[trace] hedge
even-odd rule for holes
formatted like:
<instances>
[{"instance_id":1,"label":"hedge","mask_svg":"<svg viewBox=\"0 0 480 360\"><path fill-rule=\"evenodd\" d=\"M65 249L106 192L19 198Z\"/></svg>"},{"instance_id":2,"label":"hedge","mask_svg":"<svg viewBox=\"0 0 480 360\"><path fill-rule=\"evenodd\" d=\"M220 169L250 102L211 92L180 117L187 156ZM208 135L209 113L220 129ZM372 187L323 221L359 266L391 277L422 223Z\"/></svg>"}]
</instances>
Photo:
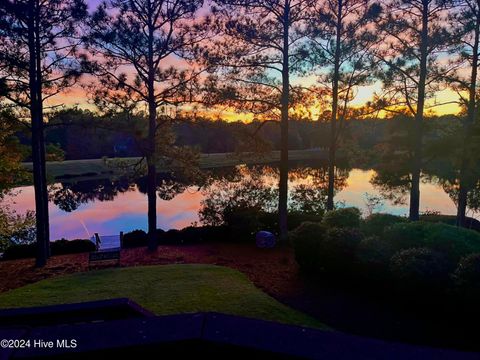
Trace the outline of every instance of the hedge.
<instances>
[{"instance_id":1,"label":"hedge","mask_svg":"<svg viewBox=\"0 0 480 360\"><path fill-rule=\"evenodd\" d=\"M70 240L63 239L51 242L50 247L51 251L51 255L59 255L79 253L90 252L96 250L95 244L91 241L86 239L80 239ZM30 244L24 244L12 245L5 250L2 259L9 260L25 258L31 258L36 256L37 248L37 243L32 243Z\"/></svg>"},{"instance_id":2,"label":"hedge","mask_svg":"<svg viewBox=\"0 0 480 360\"><path fill-rule=\"evenodd\" d=\"M335 228L356 228L360 227L361 219L361 212L358 208L352 207L347 207L329 211L324 215L322 222L326 227Z\"/></svg>"}]
</instances>

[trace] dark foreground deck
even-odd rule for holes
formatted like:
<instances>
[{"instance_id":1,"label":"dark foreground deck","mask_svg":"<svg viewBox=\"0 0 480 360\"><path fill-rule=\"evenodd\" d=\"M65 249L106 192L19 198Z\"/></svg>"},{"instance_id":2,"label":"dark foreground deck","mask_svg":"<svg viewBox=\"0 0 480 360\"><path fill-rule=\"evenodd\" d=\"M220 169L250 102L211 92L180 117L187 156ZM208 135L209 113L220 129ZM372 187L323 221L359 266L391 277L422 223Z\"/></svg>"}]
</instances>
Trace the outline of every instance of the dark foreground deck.
<instances>
[{"instance_id":1,"label":"dark foreground deck","mask_svg":"<svg viewBox=\"0 0 480 360\"><path fill-rule=\"evenodd\" d=\"M166 359L179 358L243 359L250 357L274 358L346 359L480 359L480 354L407 345L353 336L342 333L280 324L272 322L213 313L203 313L166 316L155 316L126 298L86 303L0 311L0 339L20 340L24 342L23 348L4 348L0 350L0 359L26 359L30 358L67 359L145 358L153 356ZM29 340L29 345L24 344Z\"/></svg>"}]
</instances>

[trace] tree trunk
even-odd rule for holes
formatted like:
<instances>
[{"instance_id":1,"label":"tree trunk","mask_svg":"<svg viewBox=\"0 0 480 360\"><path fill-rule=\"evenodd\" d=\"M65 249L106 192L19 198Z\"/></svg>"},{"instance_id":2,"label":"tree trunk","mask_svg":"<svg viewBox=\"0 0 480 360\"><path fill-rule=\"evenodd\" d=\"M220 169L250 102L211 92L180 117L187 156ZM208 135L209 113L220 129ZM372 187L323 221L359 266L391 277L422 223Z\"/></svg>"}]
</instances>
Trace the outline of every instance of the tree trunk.
<instances>
[{"instance_id":1,"label":"tree trunk","mask_svg":"<svg viewBox=\"0 0 480 360\"><path fill-rule=\"evenodd\" d=\"M34 182L35 202L36 230L37 251L36 262L36 267L42 267L46 264L49 253L49 235L48 204L48 197L45 166L45 160L44 129L43 118L41 74L40 64L41 64L39 44L39 33L37 13L39 5L37 1L32 1L30 9L32 13L29 17L28 30L29 67L30 108L32 136L31 142L32 148L33 178Z\"/></svg>"},{"instance_id":2,"label":"tree trunk","mask_svg":"<svg viewBox=\"0 0 480 360\"><path fill-rule=\"evenodd\" d=\"M329 154L328 169L328 181L327 202L326 206L329 211L334 209L335 178L336 151L337 143L337 127L338 105L339 72L340 56L341 46L340 48L342 24L342 7L343 5L342 0L338 0L338 8L336 30L336 42L335 47L334 68L332 92L332 103L331 128Z\"/></svg>"},{"instance_id":3,"label":"tree trunk","mask_svg":"<svg viewBox=\"0 0 480 360\"><path fill-rule=\"evenodd\" d=\"M413 221L419 220L420 198L420 181L422 164L423 132L423 120L425 101L425 94L427 70L428 50L428 2L424 1L423 3L422 24L420 50L420 71L418 87L418 92L417 107L414 122L414 132L413 136L414 142L411 185L409 219Z\"/></svg>"},{"instance_id":4,"label":"tree trunk","mask_svg":"<svg viewBox=\"0 0 480 360\"><path fill-rule=\"evenodd\" d=\"M474 38L472 64L469 91L469 99L467 117L464 127L464 138L461 163L460 167L459 182L460 183L457 205L457 212L456 225L459 226L466 227L466 218L467 200L468 192L471 188L471 172L469 167L468 160L472 155L470 147L471 140L470 136L475 121L476 105L476 88L478 65L478 58L480 31L480 11L476 18Z\"/></svg>"},{"instance_id":5,"label":"tree trunk","mask_svg":"<svg viewBox=\"0 0 480 360\"><path fill-rule=\"evenodd\" d=\"M280 241L286 241L288 233L288 225L287 221L288 213L288 174L289 170L288 157L288 127L289 93L289 14L290 9L288 0L285 0L283 23L283 53L282 82L281 107L281 149L280 168L279 191L279 203L278 207L279 215L279 221Z\"/></svg>"},{"instance_id":6,"label":"tree trunk","mask_svg":"<svg viewBox=\"0 0 480 360\"><path fill-rule=\"evenodd\" d=\"M154 82L155 70L153 60L154 53L153 55L154 28L151 10L149 8L149 27L148 80L148 97L149 119L148 144L147 161L148 170L147 179L148 215L148 251L155 251L158 245L156 237L157 222L156 205L157 200L156 189L156 144L157 108L155 96L155 89Z\"/></svg>"}]
</instances>

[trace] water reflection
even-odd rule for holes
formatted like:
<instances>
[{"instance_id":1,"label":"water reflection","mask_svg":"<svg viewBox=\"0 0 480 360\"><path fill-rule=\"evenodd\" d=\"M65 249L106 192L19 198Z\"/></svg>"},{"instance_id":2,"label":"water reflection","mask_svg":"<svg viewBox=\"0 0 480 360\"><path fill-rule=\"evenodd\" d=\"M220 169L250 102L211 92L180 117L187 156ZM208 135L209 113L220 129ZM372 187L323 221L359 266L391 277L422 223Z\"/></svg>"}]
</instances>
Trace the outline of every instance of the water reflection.
<instances>
[{"instance_id":1,"label":"water reflection","mask_svg":"<svg viewBox=\"0 0 480 360\"><path fill-rule=\"evenodd\" d=\"M116 180L114 181L107 179L103 179L99 180L87 180L70 183L67 182L54 184L49 187L49 200L55 204L60 209L66 212L71 212L77 210L80 205L97 200L100 201L112 201L117 197L119 193L124 193L128 191L134 191L136 188L125 179Z\"/></svg>"},{"instance_id":2,"label":"water reflection","mask_svg":"<svg viewBox=\"0 0 480 360\"><path fill-rule=\"evenodd\" d=\"M222 214L225 209L241 206L275 213L277 206L278 169L274 164L264 166L241 166L211 170L206 177L186 180L169 174L162 174L158 179L157 189L159 198L157 204L158 226L165 229L186 227L193 222L222 223ZM85 238L96 232L106 235L116 234L120 231L128 231L136 229L147 229L147 214L146 182L144 178L137 179L110 179L57 183L50 187L50 213L52 238ZM317 214L323 212L326 199L327 179L327 172L325 167L313 164L298 163L292 165L289 179L290 185L289 210ZM365 207L365 193L377 195L390 189L381 183L370 182L371 179L380 179L382 175L371 170L367 171L343 168L337 170L336 183L336 201L350 206ZM455 206L438 181L431 179L421 185L422 199L422 210L436 210L446 214L455 214ZM22 187L18 196L14 198L13 208L20 212L34 208L34 200L33 187ZM393 200L386 200L381 211L404 215L407 211L406 204Z\"/></svg>"}]
</instances>

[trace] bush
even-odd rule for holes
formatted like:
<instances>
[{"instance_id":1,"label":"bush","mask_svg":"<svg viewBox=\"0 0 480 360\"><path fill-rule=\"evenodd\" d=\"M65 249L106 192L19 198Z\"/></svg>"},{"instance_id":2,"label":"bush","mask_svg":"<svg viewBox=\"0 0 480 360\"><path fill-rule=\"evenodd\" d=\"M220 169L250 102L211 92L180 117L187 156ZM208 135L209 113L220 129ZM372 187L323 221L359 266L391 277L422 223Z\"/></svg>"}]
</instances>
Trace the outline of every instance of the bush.
<instances>
[{"instance_id":1,"label":"bush","mask_svg":"<svg viewBox=\"0 0 480 360\"><path fill-rule=\"evenodd\" d=\"M394 249L400 250L417 247L425 247L447 254L456 262L462 257L471 253L480 252L480 234L475 231L456 227L442 223L429 223L420 221L418 222L397 223L387 228L384 233L385 241L389 242Z\"/></svg>"},{"instance_id":2,"label":"bush","mask_svg":"<svg viewBox=\"0 0 480 360\"><path fill-rule=\"evenodd\" d=\"M233 238L243 240L252 240L255 233L260 230L273 230L265 227L261 220L262 215L264 214L260 209L248 207L241 207L238 208L226 210L223 215L224 222L229 229Z\"/></svg>"},{"instance_id":3,"label":"bush","mask_svg":"<svg viewBox=\"0 0 480 360\"><path fill-rule=\"evenodd\" d=\"M390 259L393 255L395 253L395 249L387 242L377 236L370 236L363 239L359 244L357 248L356 258L360 264L364 265L373 266L378 268L387 269L389 265Z\"/></svg>"},{"instance_id":4,"label":"bush","mask_svg":"<svg viewBox=\"0 0 480 360\"><path fill-rule=\"evenodd\" d=\"M72 254L79 253L90 252L96 250L96 246L92 241L85 239L79 239L71 240L61 239L51 243L51 254L54 255Z\"/></svg>"},{"instance_id":5,"label":"bush","mask_svg":"<svg viewBox=\"0 0 480 360\"><path fill-rule=\"evenodd\" d=\"M426 222L435 222L433 223L439 222L444 223L450 225L456 226L457 217L454 215L431 214L430 214L424 214L420 216L420 220ZM480 222L476 219L470 217L466 217L466 228L471 230L480 231Z\"/></svg>"},{"instance_id":6,"label":"bush","mask_svg":"<svg viewBox=\"0 0 480 360\"><path fill-rule=\"evenodd\" d=\"M124 234L123 237L122 248L130 248L143 247L147 246L148 242L148 236L146 232L138 229Z\"/></svg>"},{"instance_id":7,"label":"bush","mask_svg":"<svg viewBox=\"0 0 480 360\"><path fill-rule=\"evenodd\" d=\"M449 275L452 269L452 262L443 254L437 251L427 248L410 248L397 253L390 259L390 269L392 277L402 289L412 291L420 291L420 292L443 288L448 283Z\"/></svg>"},{"instance_id":8,"label":"bush","mask_svg":"<svg viewBox=\"0 0 480 360\"><path fill-rule=\"evenodd\" d=\"M226 239L228 236L227 228L223 226L208 226L198 227L190 226L180 230L172 229L167 231L162 234L159 238L160 243L165 244L173 244L177 245L199 243L206 241L217 241Z\"/></svg>"},{"instance_id":9,"label":"bush","mask_svg":"<svg viewBox=\"0 0 480 360\"><path fill-rule=\"evenodd\" d=\"M323 218L322 222L326 227L333 228L359 228L361 219L361 213L359 209L354 207L350 207L346 208L342 208L335 210L330 211L325 214Z\"/></svg>"},{"instance_id":10,"label":"bush","mask_svg":"<svg viewBox=\"0 0 480 360\"><path fill-rule=\"evenodd\" d=\"M321 223L308 222L304 222L296 229L289 233L289 238L293 245L297 262L304 271L311 272L326 272L338 274L344 274L349 273L354 265L356 247L357 247L361 240L361 234L358 229L350 228L333 228L327 229Z\"/></svg>"},{"instance_id":11,"label":"bush","mask_svg":"<svg viewBox=\"0 0 480 360\"><path fill-rule=\"evenodd\" d=\"M407 221L406 218L389 214L372 214L365 219L362 223L361 228L363 233L367 236L382 236L386 228L387 228L397 223L403 223Z\"/></svg>"},{"instance_id":12,"label":"bush","mask_svg":"<svg viewBox=\"0 0 480 360\"><path fill-rule=\"evenodd\" d=\"M466 295L473 295L477 297L480 296L480 253L474 253L476 254L471 254L461 259L453 275L453 279L455 284L458 289L463 291Z\"/></svg>"},{"instance_id":13,"label":"bush","mask_svg":"<svg viewBox=\"0 0 480 360\"><path fill-rule=\"evenodd\" d=\"M2 259L9 260L27 258L33 258L36 256L37 248L36 243L33 243L29 244L17 244L9 246L9 247L4 251Z\"/></svg>"},{"instance_id":14,"label":"bush","mask_svg":"<svg viewBox=\"0 0 480 360\"><path fill-rule=\"evenodd\" d=\"M355 262L355 257L356 249L362 238L359 229L351 228L330 228L327 231L324 241L321 243L319 257L319 262L325 271L340 274L345 274L351 272Z\"/></svg>"},{"instance_id":15,"label":"bush","mask_svg":"<svg viewBox=\"0 0 480 360\"><path fill-rule=\"evenodd\" d=\"M289 230L293 230L300 226L303 222L318 222L318 223L322 221L323 217L322 215L308 214L303 213L295 211L293 212L289 212L288 215L288 228ZM278 214L274 212L276 223L278 223ZM276 226L275 229L277 229Z\"/></svg>"},{"instance_id":16,"label":"bush","mask_svg":"<svg viewBox=\"0 0 480 360\"><path fill-rule=\"evenodd\" d=\"M51 242L51 255L55 256L59 255L81 253L94 251L96 250L95 245L92 241L84 239L78 239L70 240L63 239ZM35 258L37 251L37 243L32 243L30 244L23 244L13 245L6 249L3 255L3 259L9 260L27 258Z\"/></svg>"},{"instance_id":17,"label":"bush","mask_svg":"<svg viewBox=\"0 0 480 360\"><path fill-rule=\"evenodd\" d=\"M315 272L319 270L321 266L319 262L321 245L324 240L326 234L326 230L324 226L318 223L310 222L305 222L289 233L289 239L294 248L296 260L302 270L309 272Z\"/></svg>"}]
</instances>

